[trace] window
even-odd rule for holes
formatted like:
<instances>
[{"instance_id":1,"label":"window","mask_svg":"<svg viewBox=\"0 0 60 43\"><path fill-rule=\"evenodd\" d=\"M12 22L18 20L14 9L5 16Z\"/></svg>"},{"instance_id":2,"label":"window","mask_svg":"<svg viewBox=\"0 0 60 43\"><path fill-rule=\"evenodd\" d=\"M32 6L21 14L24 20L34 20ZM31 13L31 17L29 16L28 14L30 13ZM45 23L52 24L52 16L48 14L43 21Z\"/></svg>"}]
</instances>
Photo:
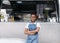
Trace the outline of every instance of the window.
<instances>
[{"instance_id":1,"label":"window","mask_svg":"<svg viewBox=\"0 0 60 43\"><path fill-rule=\"evenodd\" d=\"M57 13L57 7L56 8L57 4L56 4L56 1L9 1L9 2L7 0L8 4L7 3L4 3L2 2L2 8L1 7L0 16L2 16L3 15L3 17L4 17L3 20L2 20L2 17L1 20L2 20L1 22L3 21L8 21L8 22L27 22L30 21L30 17L32 12L33 13L33 12L36 13L38 15L38 20L37 20L38 22L58 22L58 13ZM4 9L4 12L1 11ZM5 13L5 15L2 14ZM7 20L4 20L4 18ZM6 1L5 1L6 2ZM5 17L6 17L6 18Z\"/></svg>"}]
</instances>

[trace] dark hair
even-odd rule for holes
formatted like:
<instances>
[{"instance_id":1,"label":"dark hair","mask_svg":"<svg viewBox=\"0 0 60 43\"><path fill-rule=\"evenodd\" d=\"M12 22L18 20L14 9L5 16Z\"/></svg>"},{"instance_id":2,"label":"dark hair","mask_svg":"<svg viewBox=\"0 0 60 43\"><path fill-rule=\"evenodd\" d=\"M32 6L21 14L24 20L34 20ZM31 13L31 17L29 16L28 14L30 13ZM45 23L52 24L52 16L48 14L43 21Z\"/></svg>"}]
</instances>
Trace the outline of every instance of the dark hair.
<instances>
[{"instance_id":1,"label":"dark hair","mask_svg":"<svg viewBox=\"0 0 60 43\"><path fill-rule=\"evenodd\" d=\"M36 17L36 19L38 19L38 15L36 13L32 13L31 15L35 15Z\"/></svg>"}]
</instances>

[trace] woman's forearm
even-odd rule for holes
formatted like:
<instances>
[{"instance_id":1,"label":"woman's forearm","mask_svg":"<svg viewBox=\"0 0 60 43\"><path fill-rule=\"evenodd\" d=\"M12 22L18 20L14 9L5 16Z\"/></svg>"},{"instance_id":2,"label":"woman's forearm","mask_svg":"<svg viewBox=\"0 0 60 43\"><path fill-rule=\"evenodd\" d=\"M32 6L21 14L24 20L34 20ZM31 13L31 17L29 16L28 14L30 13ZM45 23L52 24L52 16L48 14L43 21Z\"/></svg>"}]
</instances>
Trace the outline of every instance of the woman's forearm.
<instances>
[{"instance_id":1,"label":"woman's forearm","mask_svg":"<svg viewBox=\"0 0 60 43\"><path fill-rule=\"evenodd\" d=\"M38 26L36 30L29 31L27 28L24 33L27 34L32 34L30 35L37 33L35 32L39 32L40 28Z\"/></svg>"},{"instance_id":2,"label":"woman's forearm","mask_svg":"<svg viewBox=\"0 0 60 43\"><path fill-rule=\"evenodd\" d=\"M39 32L40 28L38 26L36 30L29 31L32 33L34 33Z\"/></svg>"},{"instance_id":3,"label":"woman's forearm","mask_svg":"<svg viewBox=\"0 0 60 43\"><path fill-rule=\"evenodd\" d=\"M36 33L34 33L30 32L27 34L32 35Z\"/></svg>"},{"instance_id":4,"label":"woman's forearm","mask_svg":"<svg viewBox=\"0 0 60 43\"><path fill-rule=\"evenodd\" d=\"M33 33L36 33L38 31L34 30L29 32Z\"/></svg>"},{"instance_id":5,"label":"woman's forearm","mask_svg":"<svg viewBox=\"0 0 60 43\"><path fill-rule=\"evenodd\" d=\"M35 34L35 33L28 31L26 31L23 33L31 35Z\"/></svg>"}]
</instances>

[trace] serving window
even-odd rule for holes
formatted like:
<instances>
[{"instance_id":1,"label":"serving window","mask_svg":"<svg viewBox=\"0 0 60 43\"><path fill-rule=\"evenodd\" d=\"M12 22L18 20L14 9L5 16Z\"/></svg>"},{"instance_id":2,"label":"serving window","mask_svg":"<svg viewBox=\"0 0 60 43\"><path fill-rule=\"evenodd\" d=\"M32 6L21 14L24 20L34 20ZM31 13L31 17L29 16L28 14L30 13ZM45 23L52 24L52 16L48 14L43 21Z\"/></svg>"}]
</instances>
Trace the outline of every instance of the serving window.
<instances>
[{"instance_id":1,"label":"serving window","mask_svg":"<svg viewBox=\"0 0 60 43\"><path fill-rule=\"evenodd\" d=\"M26 22L30 21L30 17L32 13L36 13L38 16L38 17L37 21L40 22L58 22L58 18L57 7L55 6L57 6L55 1L28 1L30 2L26 1L9 1L10 4L4 3L3 2L5 1L2 1L1 9L0 14L0 18L1 20L0 21L3 22Z\"/></svg>"}]
</instances>

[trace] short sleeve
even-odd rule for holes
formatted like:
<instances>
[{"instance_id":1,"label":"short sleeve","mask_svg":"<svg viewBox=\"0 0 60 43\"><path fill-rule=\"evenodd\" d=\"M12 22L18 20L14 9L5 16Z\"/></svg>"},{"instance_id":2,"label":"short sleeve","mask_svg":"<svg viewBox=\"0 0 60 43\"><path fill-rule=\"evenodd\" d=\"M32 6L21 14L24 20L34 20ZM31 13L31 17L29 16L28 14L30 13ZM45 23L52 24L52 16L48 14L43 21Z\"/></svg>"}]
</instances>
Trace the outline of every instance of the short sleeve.
<instances>
[{"instance_id":1,"label":"short sleeve","mask_svg":"<svg viewBox=\"0 0 60 43\"><path fill-rule=\"evenodd\" d=\"M40 27L40 23L37 23L37 27Z\"/></svg>"},{"instance_id":2,"label":"short sleeve","mask_svg":"<svg viewBox=\"0 0 60 43\"><path fill-rule=\"evenodd\" d=\"M29 29L28 28L29 23L27 23L25 27L25 28Z\"/></svg>"}]
</instances>

